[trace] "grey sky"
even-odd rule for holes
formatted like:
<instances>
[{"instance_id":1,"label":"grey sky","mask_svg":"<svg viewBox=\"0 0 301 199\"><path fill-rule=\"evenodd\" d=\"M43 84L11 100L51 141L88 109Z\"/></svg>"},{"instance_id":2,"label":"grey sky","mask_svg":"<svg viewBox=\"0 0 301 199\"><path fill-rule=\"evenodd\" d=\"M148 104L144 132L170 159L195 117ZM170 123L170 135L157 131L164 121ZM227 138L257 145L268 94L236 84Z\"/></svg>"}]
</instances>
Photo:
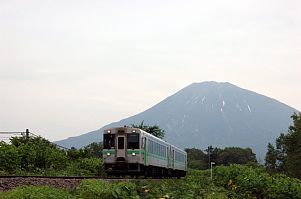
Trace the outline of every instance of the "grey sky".
<instances>
[{"instance_id":1,"label":"grey sky","mask_svg":"<svg viewBox=\"0 0 301 199\"><path fill-rule=\"evenodd\" d=\"M0 0L0 131L30 130L52 140L56 140L85 133L99 128L107 124L143 111L184 87L194 82L200 82L209 80L230 82L238 86L269 96L301 110L301 65L301 1L297 0L286 1L274 0L184 1L133 1L129 0L93 1L60 0L44 1L26 1Z\"/></svg>"}]
</instances>

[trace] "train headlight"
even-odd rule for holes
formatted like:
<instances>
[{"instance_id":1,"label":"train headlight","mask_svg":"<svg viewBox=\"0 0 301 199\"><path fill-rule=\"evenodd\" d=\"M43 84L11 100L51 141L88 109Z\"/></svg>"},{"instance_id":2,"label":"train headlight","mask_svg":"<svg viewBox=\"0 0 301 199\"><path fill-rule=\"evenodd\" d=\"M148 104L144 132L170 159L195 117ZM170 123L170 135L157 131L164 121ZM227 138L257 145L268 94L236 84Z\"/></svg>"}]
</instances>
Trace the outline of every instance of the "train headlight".
<instances>
[{"instance_id":1,"label":"train headlight","mask_svg":"<svg viewBox=\"0 0 301 199\"><path fill-rule=\"evenodd\" d=\"M134 152L132 152L132 156L136 156L136 153Z\"/></svg>"},{"instance_id":2,"label":"train headlight","mask_svg":"<svg viewBox=\"0 0 301 199\"><path fill-rule=\"evenodd\" d=\"M112 155L108 152L107 155L108 156Z\"/></svg>"}]
</instances>

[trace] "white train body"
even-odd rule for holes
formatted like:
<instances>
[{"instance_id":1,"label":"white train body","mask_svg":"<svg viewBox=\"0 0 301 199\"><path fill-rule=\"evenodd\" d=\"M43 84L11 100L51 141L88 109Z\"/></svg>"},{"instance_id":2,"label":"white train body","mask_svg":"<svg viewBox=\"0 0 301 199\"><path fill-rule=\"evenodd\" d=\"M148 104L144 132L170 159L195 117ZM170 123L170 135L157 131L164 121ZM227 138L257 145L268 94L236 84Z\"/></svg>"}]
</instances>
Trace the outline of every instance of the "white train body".
<instances>
[{"instance_id":1,"label":"white train body","mask_svg":"<svg viewBox=\"0 0 301 199\"><path fill-rule=\"evenodd\" d=\"M187 171L187 153L184 151L138 128L121 127L117 128L105 129L103 142L104 144L103 155L104 164L106 173L110 175L128 175L161 176L176 176L178 177L185 176Z\"/></svg>"}]
</instances>

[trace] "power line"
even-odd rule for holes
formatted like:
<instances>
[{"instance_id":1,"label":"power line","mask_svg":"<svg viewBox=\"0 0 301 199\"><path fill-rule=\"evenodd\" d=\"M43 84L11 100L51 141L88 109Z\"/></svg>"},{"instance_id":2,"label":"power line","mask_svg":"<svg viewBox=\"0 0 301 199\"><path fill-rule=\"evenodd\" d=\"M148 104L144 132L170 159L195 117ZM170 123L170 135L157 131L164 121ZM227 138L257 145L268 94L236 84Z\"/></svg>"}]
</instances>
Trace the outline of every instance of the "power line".
<instances>
[{"instance_id":1,"label":"power line","mask_svg":"<svg viewBox=\"0 0 301 199\"><path fill-rule=\"evenodd\" d=\"M0 134L22 134L26 132L24 132L0 132Z\"/></svg>"}]
</instances>

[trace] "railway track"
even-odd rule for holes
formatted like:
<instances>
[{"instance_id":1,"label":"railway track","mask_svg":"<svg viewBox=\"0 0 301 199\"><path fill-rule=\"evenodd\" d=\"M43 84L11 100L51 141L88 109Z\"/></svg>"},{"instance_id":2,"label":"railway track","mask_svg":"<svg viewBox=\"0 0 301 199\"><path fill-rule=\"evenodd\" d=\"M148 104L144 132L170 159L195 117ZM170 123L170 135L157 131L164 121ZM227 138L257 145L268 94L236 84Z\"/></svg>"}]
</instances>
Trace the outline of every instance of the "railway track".
<instances>
[{"instance_id":1,"label":"railway track","mask_svg":"<svg viewBox=\"0 0 301 199\"><path fill-rule=\"evenodd\" d=\"M137 181L146 180L141 178L136 179L130 178L113 178L109 177L91 176L0 176L0 191L7 191L16 187L25 186L47 186L59 188L73 189L79 186L82 180L86 179L90 179L103 180L110 182L134 181ZM152 179L155 180L159 180L157 179Z\"/></svg>"}]
</instances>

